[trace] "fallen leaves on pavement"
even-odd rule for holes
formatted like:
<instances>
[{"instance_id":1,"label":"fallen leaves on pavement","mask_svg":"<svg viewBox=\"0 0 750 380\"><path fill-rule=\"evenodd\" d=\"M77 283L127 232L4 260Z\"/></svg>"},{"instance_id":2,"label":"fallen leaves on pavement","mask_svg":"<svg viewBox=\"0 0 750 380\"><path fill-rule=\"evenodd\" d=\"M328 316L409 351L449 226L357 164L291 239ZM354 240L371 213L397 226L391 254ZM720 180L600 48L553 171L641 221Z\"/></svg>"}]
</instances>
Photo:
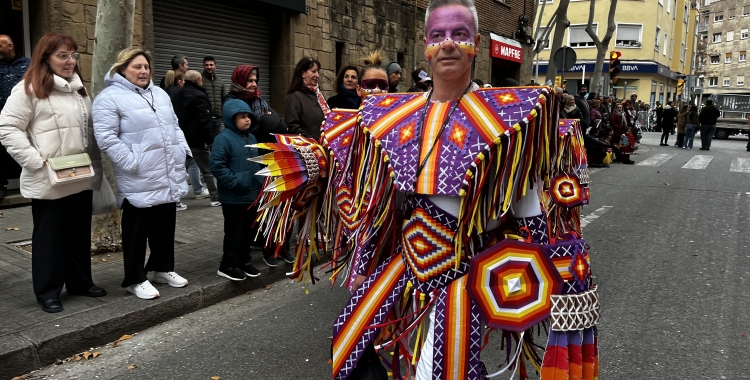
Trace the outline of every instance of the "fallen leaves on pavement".
<instances>
[{"instance_id":1,"label":"fallen leaves on pavement","mask_svg":"<svg viewBox=\"0 0 750 380\"><path fill-rule=\"evenodd\" d=\"M134 336L130 335L127 335L127 334L121 337L113 343L113 347L117 347L119 343L119 342L130 339Z\"/></svg>"},{"instance_id":2,"label":"fallen leaves on pavement","mask_svg":"<svg viewBox=\"0 0 750 380\"><path fill-rule=\"evenodd\" d=\"M135 364L130 364L132 365L128 365L127 368L129 370L131 370L134 369L139 367Z\"/></svg>"},{"instance_id":3,"label":"fallen leaves on pavement","mask_svg":"<svg viewBox=\"0 0 750 380\"><path fill-rule=\"evenodd\" d=\"M270 290L271 289L271 285L267 285L265 288L265 290Z\"/></svg>"},{"instance_id":4,"label":"fallen leaves on pavement","mask_svg":"<svg viewBox=\"0 0 750 380\"><path fill-rule=\"evenodd\" d=\"M8 228L5 228L6 231L17 231L20 229L17 227L12 227Z\"/></svg>"},{"instance_id":5,"label":"fallen leaves on pavement","mask_svg":"<svg viewBox=\"0 0 750 380\"><path fill-rule=\"evenodd\" d=\"M212 375L211 380L220 380L220 376L213 376Z\"/></svg>"}]
</instances>

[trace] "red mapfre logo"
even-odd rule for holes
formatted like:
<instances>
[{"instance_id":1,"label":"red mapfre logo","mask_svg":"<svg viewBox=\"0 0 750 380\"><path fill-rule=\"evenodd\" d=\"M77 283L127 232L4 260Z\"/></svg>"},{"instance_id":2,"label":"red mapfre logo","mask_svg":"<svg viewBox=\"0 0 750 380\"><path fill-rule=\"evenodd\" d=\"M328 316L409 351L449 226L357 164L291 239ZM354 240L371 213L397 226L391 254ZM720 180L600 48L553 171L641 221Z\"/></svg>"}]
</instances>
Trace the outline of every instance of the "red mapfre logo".
<instances>
[{"instance_id":1,"label":"red mapfre logo","mask_svg":"<svg viewBox=\"0 0 750 380\"><path fill-rule=\"evenodd\" d=\"M491 40L491 53L492 57L503 59L519 63L523 62L522 61L522 53L523 49L518 47L513 46L496 40Z\"/></svg>"}]
</instances>

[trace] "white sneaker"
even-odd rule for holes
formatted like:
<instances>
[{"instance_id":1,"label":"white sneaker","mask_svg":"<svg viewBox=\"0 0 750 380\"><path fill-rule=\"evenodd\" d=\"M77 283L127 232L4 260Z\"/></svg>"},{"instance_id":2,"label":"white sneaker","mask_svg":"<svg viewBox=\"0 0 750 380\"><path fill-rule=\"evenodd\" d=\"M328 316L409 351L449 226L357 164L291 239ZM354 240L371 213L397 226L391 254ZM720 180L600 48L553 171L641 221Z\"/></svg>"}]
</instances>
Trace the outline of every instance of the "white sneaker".
<instances>
[{"instance_id":1,"label":"white sneaker","mask_svg":"<svg viewBox=\"0 0 750 380\"><path fill-rule=\"evenodd\" d=\"M176 206L176 211L183 211L187 209L187 205L183 203L179 202Z\"/></svg>"},{"instance_id":2,"label":"white sneaker","mask_svg":"<svg viewBox=\"0 0 750 380\"><path fill-rule=\"evenodd\" d=\"M213 201L210 203L211 207L216 207L221 206L221 203L217 201Z\"/></svg>"},{"instance_id":3,"label":"white sneaker","mask_svg":"<svg viewBox=\"0 0 750 380\"><path fill-rule=\"evenodd\" d=\"M134 285L129 286L125 289L130 292L134 294L139 298L144 299L153 299L159 297L160 295L157 289L152 286L150 282L147 280L142 283Z\"/></svg>"},{"instance_id":4,"label":"white sneaker","mask_svg":"<svg viewBox=\"0 0 750 380\"><path fill-rule=\"evenodd\" d=\"M156 283L164 283L168 284L172 287L178 287L176 288L183 287L188 285L188 281L184 278L174 272L154 272L152 281Z\"/></svg>"},{"instance_id":5,"label":"white sneaker","mask_svg":"<svg viewBox=\"0 0 750 380\"><path fill-rule=\"evenodd\" d=\"M210 197L209 191L205 188L204 188L201 193L195 195L195 199L204 199Z\"/></svg>"}]
</instances>

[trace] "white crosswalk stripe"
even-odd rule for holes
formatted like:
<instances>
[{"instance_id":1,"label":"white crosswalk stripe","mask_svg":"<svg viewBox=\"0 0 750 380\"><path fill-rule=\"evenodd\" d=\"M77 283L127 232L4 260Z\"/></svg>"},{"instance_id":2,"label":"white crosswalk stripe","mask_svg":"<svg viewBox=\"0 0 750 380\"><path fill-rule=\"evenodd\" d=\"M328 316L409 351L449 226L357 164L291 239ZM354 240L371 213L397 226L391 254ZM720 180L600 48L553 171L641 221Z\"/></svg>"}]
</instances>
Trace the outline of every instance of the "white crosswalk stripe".
<instances>
[{"instance_id":1,"label":"white crosswalk stripe","mask_svg":"<svg viewBox=\"0 0 750 380\"><path fill-rule=\"evenodd\" d=\"M735 157L731 164L730 169L731 172L735 172L750 173L750 158L745 158Z\"/></svg>"},{"instance_id":2,"label":"white crosswalk stripe","mask_svg":"<svg viewBox=\"0 0 750 380\"><path fill-rule=\"evenodd\" d=\"M697 155L692 158L684 165L681 167L684 169L705 169L709 164L713 158L713 156L701 155Z\"/></svg>"},{"instance_id":3,"label":"white crosswalk stripe","mask_svg":"<svg viewBox=\"0 0 750 380\"><path fill-rule=\"evenodd\" d=\"M676 156L676 154L657 154L643 161L636 164L636 165L641 166L651 166L655 167L659 166Z\"/></svg>"}]
</instances>

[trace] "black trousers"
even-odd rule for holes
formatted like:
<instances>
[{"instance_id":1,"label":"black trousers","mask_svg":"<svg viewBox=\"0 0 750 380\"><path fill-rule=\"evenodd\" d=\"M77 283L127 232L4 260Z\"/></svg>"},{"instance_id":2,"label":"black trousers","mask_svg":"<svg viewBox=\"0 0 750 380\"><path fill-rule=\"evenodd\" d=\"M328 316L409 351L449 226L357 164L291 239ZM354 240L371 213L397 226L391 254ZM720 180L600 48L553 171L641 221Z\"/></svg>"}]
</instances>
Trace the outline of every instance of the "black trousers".
<instances>
[{"instance_id":1,"label":"black trousers","mask_svg":"<svg viewBox=\"0 0 750 380\"><path fill-rule=\"evenodd\" d=\"M176 203L163 204L145 208L137 208L129 203L127 199L122 204L122 233L124 264L125 277L121 286L126 287L147 281L146 275L148 271L166 272L174 271L174 246L176 223ZM147 242L151 251L148 262L144 265Z\"/></svg>"},{"instance_id":2,"label":"black trousers","mask_svg":"<svg viewBox=\"0 0 750 380\"><path fill-rule=\"evenodd\" d=\"M668 139L670 135L671 129L671 127L667 126L663 126L662 129L662 135L660 139L660 143L664 144L668 144Z\"/></svg>"},{"instance_id":3,"label":"black trousers","mask_svg":"<svg viewBox=\"0 0 750 380\"><path fill-rule=\"evenodd\" d=\"M224 218L224 229L223 254L220 269L225 269L249 262L251 246L255 244L262 246L265 244L265 239L262 234L258 236L257 244L254 240L258 232L258 228L253 226L257 215L257 207L250 207L250 204L230 204L222 203L222 210ZM273 255L274 252L272 248L263 248L263 254L267 257Z\"/></svg>"},{"instance_id":4,"label":"black trousers","mask_svg":"<svg viewBox=\"0 0 750 380\"><path fill-rule=\"evenodd\" d=\"M19 178L21 172L21 168L18 164L7 152L6 148L0 144L0 187L8 185L8 179Z\"/></svg>"},{"instance_id":5,"label":"black trousers","mask_svg":"<svg viewBox=\"0 0 750 380\"><path fill-rule=\"evenodd\" d=\"M78 291L87 290L94 285L91 272L91 217L92 191L88 190L55 200L32 199L32 215L34 227L32 238L32 274L34 291L38 300L58 299L64 284L67 290Z\"/></svg>"}]
</instances>

